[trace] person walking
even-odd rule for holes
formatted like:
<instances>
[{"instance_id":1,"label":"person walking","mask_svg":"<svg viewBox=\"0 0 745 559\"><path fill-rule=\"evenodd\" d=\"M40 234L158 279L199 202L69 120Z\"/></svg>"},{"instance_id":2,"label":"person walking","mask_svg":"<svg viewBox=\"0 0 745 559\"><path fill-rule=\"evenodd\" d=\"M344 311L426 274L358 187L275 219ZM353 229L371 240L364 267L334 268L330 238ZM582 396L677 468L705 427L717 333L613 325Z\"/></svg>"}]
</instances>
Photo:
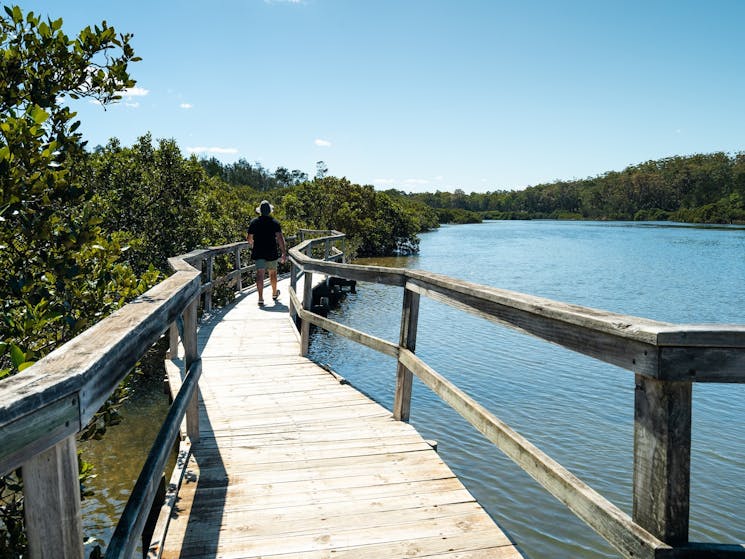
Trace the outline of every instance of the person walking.
<instances>
[{"instance_id":1,"label":"person walking","mask_svg":"<svg viewBox=\"0 0 745 559\"><path fill-rule=\"evenodd\" d=\"M252 250L251 256L256 266L256 281L258 296L258 305L264 307L263 291L265 276L265 270L268 270L272 292L272 299L276 302L281 292L277 288L277 262L279 257L278 246L281 253L281 263L286 262L286 245L280 223L272 217L273 207L267 200L263 200L256 209L260 216L250 221L246 238Z\"/></svg>"}]
</instances>

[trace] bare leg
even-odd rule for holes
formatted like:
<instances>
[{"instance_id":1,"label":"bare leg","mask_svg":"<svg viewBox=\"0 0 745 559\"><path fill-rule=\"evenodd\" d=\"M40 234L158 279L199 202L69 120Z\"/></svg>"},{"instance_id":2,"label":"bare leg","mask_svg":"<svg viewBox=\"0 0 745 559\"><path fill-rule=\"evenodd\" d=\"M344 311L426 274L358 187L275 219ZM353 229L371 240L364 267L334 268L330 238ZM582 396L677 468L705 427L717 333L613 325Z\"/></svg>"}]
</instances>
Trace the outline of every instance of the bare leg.
<instances>
[{"instance_id":1,"label":"bare leg","mask_svg":"<svg viewBox=\"0 0 745 559\"><path fill-rule=\"evenodd\" d=\"M263 302L263 291L265 275L265 268L261 268L256 270L256 282L258 297L259 302Z\"/></svg>"},{"instance_id":2,"label":"bare leg","mask_svg":"<svg viewBox=\"0 0 745 559\"><path fill-rule=\"evenodd\" d=\"M275 297L277 293L277 270L275 269L271 269L270 268L269 273L270 282L272 290L272 296Z\"/></svg>"}]
</instances>

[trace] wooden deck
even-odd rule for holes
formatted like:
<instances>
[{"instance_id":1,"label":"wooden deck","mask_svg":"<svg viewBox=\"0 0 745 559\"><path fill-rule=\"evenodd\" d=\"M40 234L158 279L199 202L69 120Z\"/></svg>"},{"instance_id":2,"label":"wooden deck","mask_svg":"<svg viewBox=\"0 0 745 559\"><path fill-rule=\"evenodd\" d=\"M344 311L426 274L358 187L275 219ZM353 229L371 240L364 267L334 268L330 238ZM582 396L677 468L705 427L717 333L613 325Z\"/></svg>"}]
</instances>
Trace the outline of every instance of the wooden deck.
<instances>
[{"instance_id":1,"label":"wooden deck","mask_svg":"<svg viewBox=\"0 0 745 559\"><path fill-rule=\"evenodd\" d=\"M259 309L255 294L247 295L201 326L198 340L204 368L200 382L200 441L192 446L192 455L165 541L163 558L300 558L375 559L413 557L461 559L517 558L522 556L429 445L410 425L392 420L391 413L299 354L299 343L287 313L288 281L279 283L283 293L277 306L272 304L268 287L265 292L269 306Z\"/></svg>"}]
</instances>

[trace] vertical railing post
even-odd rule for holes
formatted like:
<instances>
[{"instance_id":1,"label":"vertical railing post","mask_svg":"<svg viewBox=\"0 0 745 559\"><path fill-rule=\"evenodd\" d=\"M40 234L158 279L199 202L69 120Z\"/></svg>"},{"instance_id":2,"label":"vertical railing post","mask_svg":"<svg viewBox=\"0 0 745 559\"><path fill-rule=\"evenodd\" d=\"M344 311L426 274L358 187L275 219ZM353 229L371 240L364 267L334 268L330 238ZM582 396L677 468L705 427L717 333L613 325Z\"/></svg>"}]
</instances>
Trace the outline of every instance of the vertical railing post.
<instances>
[{"instance_id":1,"label":"vertical railing post","mask_svg":"<svg viewBox=\"0 0 745 559\"><path fill-rule=\"evenodd\" d=\"M209 287L205 294L204 312L210 312L212 309L212 283L213 279L214 257L211 255L207 257L206 270L206 282Z\"/></svg>"},{"instance_id":2,"label":"vertical railing post","mask_svg":"<svg viewBox=\"0 0 745 559\"><path fill-rule=\"evenodd\" d=\"M30 459L22 468L24 493L25 525L29 548L29 558L34 559L58 558L63 559L81 559L84 555L82 521L76 440L74 434Z\"/></svg>"},{"instance_id":3,"label":"vertical railing post","mask_svg":"<svg viewBox=\"0 0 745 559\"><path fill-rule=\"evenodd\" d=\"M416 345L420 295L404 287L404 292L399 343L400 347L414 352ZM398 361L397 368L396 387L394 399L393 412L394 419L401 421L409 421L410 412L413 374Z\"/></svg>"},{"instance_id":4,"label":"vertical railing post","mask_svg":"<svg viewBox=\"0 0 745 559\"><path fill-rule=\"evenodd\" d=\"M197 296L193 300L185 309L183 315L183 335L185 374L188 373L190 366L199 358L198 351L197 326L197 312L199 297ZM199 420L198 389L194 395L187 409L186 414L187 434L193 444L199 440Z\"/></svg>"},{"instance_id":5,"label":"vertical railing post","mask_svg":"<svg viewBox=\"0 0 745 559\"><path fill-rule=\"evenodd\" d=\"M290 274L290 286L292 291L297 295L297 273L298 269L294 262L295 261L290 260L291 267ZM289 304L289 313L292 321L297 327L297 313L292 299L290 299Z\"/></svg>"},{"instance_id":6,"label":"vertical railing post","mask_svg":"<svg viewBox=\"0 0 745 559\"><path fill-rule=\"evenodd\" d=\"M341 238L342 248L342 263L346 263L347 261L346 246L346 236L345 236Z\"/></svg>"},{"instance_id":7,"label":"vertical railing post","mask_svg":"<svg viewBox=\"0 0 745 559\"><path fill-rule=\"evenodd\" d=\"M235 270L238 271L237 278L237 291L240 292L242 291L242 273L240 272L241 268L241 262L240 247L237 247L234 252L234 260Z\"/></svg>"},{"instance_id":8,"label":"vertical railing post","mask_svg":"<svg viewBox=\"0 0 745 559\"><path fill-rule=\"evenodd\" d=\"M308 311L312 308L312 276L313 276L312 272L304 272L303 298L302 301L304 309ZM301 356L307 356L309 349L309 342L310 322L304 319L301 324Z\"/></svg>"},{"instance_id":9,"label":"vertical railing post","mask_svg":"<svg viewBox=\"0 0 745 559\"><path fill-rule=\"evenodd\" d=\"M167 356L168 359L178 359L179 334L177 322L173 322L169 328L169 348Z\"/></svg>"},{"instance_id":10,"label":"vertical railing post","mask_svg":"<svg viewBox=\"0 0 745 559\"><path fill-rule=\"evenodd\" d=\"M331 239L326 239L325 243L324 256L324 260L327 261L329 260L331 253Z\"/></svg>"},{"instance_id":11,"label":"vertical railing post","mask_svg":"<svg viewBox=\"0 0 745 559\"><path fill-rule=\"evenodd\" d=\"M684 381L664 381L636 375L633 486L633 520L663 541L673 546L688 542L689 520L691 427L692 407L692 383Z\"/></svg>"}]
</instances>

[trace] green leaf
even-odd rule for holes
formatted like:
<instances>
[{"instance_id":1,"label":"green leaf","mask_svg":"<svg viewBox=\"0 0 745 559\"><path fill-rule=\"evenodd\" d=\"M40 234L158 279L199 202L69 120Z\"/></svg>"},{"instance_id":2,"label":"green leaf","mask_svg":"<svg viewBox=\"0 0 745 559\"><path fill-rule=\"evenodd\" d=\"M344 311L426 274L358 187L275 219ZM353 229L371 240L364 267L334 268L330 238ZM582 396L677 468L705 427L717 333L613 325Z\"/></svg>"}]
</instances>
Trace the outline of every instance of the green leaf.
<instances>
[{"instance_id":1,"label":"green leaf","mask_svg":"<svg viewBox=\"0 0 745 559\"><path fill-rule=\"evenodd\" d=\"M27 361L22 363L18 366L18 370L19 372L29 367L35 363L34 361Z\"/></svg>"},{"instance_id":2,"label":"green leaf","mask_svg":"<svg viewBox=\"0 0 745 559\"><path fill-rule=\"evenodd\" d=\"M25 362L25 354L19 347L14 344L11 345L10 355L13 365L17 368Z\"/></svg>"},{"instance_id":3,"label":"green leaf","mask_svg":"<svg viewBox=\"0 0 745 559\"><path fill-rule=\"evenodd\" d=\"M42 108L35 104L31 110L31 116L34 121L38 124L42 124L49 118L49 114Z\"/></svg>"}]
</instances>

